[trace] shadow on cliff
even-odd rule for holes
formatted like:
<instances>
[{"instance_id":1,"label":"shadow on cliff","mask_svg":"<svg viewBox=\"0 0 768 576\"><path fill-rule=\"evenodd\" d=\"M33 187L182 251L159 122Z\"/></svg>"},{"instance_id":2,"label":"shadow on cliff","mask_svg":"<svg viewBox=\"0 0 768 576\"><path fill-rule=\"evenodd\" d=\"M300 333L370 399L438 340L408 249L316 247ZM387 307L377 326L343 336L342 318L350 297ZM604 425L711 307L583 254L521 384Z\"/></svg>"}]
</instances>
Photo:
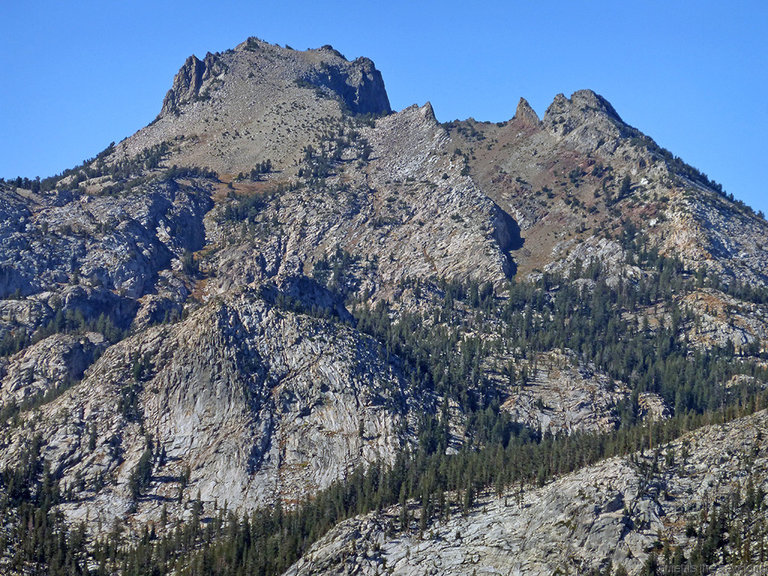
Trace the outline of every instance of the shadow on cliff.
<instances>
[{"instance_id":1,"label":"shadow on cliff","mask_svg":"<svg viewBox=\"0 0 768 576\"><path fill-rule=\"evenodd\" d=\"M341 297L320 284L315 280L306 276L299 275L282 279L279 286L274 284L268 284L262 287L260 293L261 297L270 304L277 307L321 318L336 318L345 324L354 324L354 318L345 307Z\"/></svg>"},{"instance_id":2,"label":"shadow on cliff","mask_svg":"<svg viewBox=\"0 0 768 576\"><path fill-rule=\"evenodd\" d=\"M513 217L499 207L497 215L493 222L494 228L493 236L502 251L505 255L507 260L505 268L505 272L508 278L514 277L517 271L517 265L511 253L518 250L522 249L525 243L525 239L521 235L521 230L519 225Z\"/></svg>"}]
</instances>

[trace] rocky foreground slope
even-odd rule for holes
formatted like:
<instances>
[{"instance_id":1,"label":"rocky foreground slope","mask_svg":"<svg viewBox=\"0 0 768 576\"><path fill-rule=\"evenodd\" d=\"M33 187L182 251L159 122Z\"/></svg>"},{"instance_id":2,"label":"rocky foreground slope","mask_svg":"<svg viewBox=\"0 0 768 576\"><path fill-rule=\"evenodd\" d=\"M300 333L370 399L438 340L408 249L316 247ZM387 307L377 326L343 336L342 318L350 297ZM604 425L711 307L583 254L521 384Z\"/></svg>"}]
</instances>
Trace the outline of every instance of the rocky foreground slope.
<instances>
[{"instance_id":1,"label":"rocky foreground slope","mask_svg":"<svg viewBox=\"0 0 768 576\"><path fill-rule=\"evenodd\" d=\"M607 100L588 90L557 96L541 119L523 99L508 123L438 122L429 103L392 112L381 75L369 59L348 60L329 46L300 52L252 38L231 50L185 61L152 124L79 166L50 179L0 182L0 493L18 505L37 495L13 490L13 471L37 446L40 466L58 487L55 510L96 540L121 521L137 532L148 525L157 530L225 506L238 514L281 503L289 508L376 462L389 466L402 454L450 455L588 432L610 434L646 423L745 403L765 387L768 325L768 222L620 118ZM390 513L351 521L333 532L296 571L395 570L402 574L469 570L468 557L496 562L510 550L518 552L500 562L506 571L603 566L608 559L635 568L656 542L648 539L661 527L689 558L691 543L677 529L688 514L638 487L651 463L648 455L639 461L612 460L525 494L524 508L488 498L466 518L442 519L430 528L435 538L404 533L392 540ZM692 460L656 469L676 491L700 481ZM751 447L744 421L720 432ZM533 542L521 527L539 525L550 535ZM333 556L350 545L349 563ZM734 476L749 471L735 462ZM582 545L563 549L569 537Z\"/></svg>"},{"instance_id":2,"label":"rocky foreground slope","mask_svg":"<svg viewBox=\"0 0 768 576\"><path fill-rule=\"evenodd\" d=\"M421 526L418 506L412 506L413 522L403 531L399 506L341 523L313 547L286 575L375 574L415 575L432 574L523 574L530 575L611 573L621 565L632 575L648 568L650 555L658 556L658 566L679 572L684 569L715 574L739 573L739 566L765 560L765 494L768 489L768 458L763 439L768 423L766 411L751 417L705 428L672 443L623 458L613 458L558 479L541 487L524 486L499 495L484 493L473 509L463 515L459 506ZM754 549L743 543L750 540L764 543Z\"/></svg>"}]
</instances>

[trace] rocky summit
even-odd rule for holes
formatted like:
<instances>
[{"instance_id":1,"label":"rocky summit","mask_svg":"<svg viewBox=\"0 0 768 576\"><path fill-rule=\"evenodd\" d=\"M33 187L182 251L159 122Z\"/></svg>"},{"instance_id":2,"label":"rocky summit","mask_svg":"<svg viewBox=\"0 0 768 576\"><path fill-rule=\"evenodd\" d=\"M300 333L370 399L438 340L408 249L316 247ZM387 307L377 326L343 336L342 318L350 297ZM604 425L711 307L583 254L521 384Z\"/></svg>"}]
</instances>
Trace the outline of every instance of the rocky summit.
<instances>
[{"instance_id":1,"label":"rocky summit","mask_svg":"<svg viewBox=\"0 0 768 576\"><path fill-rule=\"evenodd\" d=\"M605 98L588 90L557 96L541 117L522 97L512 120L438 122L429 102L393 112L380 73L367 57L350 61L330 46L303 52L250 38L230 51L188 58L174 79L156 118L137 133L56 177L0 181L0 572L10 574L585 574L740 573L768 562L768 477L763 443L768 403L768 224L763 217L624 120Z\"/></svg>"}]
</instances>

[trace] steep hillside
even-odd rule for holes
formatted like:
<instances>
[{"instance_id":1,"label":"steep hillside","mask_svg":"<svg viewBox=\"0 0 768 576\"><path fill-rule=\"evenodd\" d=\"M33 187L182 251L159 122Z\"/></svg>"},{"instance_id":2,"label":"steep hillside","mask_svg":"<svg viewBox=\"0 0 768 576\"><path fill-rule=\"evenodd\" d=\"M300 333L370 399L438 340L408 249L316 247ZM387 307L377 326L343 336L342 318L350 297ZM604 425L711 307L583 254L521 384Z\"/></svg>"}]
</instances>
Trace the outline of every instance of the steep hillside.
<instances>
[{"instance_id":1,"label":"steep hillside","mask_svg":"<svg viewBox=\"0 0 768 576\"><path fill-rule=\"evenodd\" d=\"M613 574L621 565L632 575L705 570L711 574L737 574L739 567L765 561L765 491L768 486L768 461L762 437L768 423L768 416L763 412L748 418L706 428L670 444L622 458L610 459L563 477L541 487L522 486L499 495L481 494L473 508L465 512L448 498L425 523L419 519L424 509L409 503L414 519L403 527L399 506L343 522L312 548L286 575L357 574L554 574Z\"/></svg>"}]
</instances>

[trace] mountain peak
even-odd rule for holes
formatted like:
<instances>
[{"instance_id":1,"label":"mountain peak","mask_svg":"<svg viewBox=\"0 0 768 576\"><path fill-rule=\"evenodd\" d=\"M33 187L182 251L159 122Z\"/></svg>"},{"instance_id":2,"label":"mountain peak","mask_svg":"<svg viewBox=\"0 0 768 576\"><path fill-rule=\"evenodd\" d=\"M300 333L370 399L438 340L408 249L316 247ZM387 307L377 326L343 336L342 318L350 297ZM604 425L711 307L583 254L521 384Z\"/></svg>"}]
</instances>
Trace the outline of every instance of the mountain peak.
<instances>
[{"instance_id":1,"label":"mountain peak","mask_svg":"<svg viewBox=\"0 0 768 576\"><path fill-rule=\"evenodd\" d=\"M540 123L540 119L536 113L525 98L521 97L518 104L515 114L514 119L522 121L533 125L537 125Z\"/></svg>"},{"instance_id":2,"label":"mountain peak","mask_svg":"<svg viewBox=\"0 0 768 576\"><path fill-rule=\"evenodd\" d=\"M437 122L432 103L428 101L419 109L424 118L432 122Z\"/></svg>"},{"instance_id":3,"label":"mountain peak","mask_svg":"<svg viewBox=\"0 0 768 576\"><path fill-rule=\"evenodd\" d=\"M172 87L166 95L161 111L161 115L178 112L181 105L203 98L205 93L203 89L204 82L223 71L220 58L208 52L202 61L194 55L189 56L174 78Z\"/></svg>"},{"instance_id":4,"label":"mountain peak","mask_svg":"<svg viewBox=\"0 0 768 576\"><path fill-rule=\"evenodd\" d=\"M323 51L328 52L344 60L347 60L345 56L331 45L330 44L326 44L317 49L319 51Z\"/></svg>"},{"instance_id":5,"label":"mountain peak","mask_svg":"<svg viewBox=\"0 0 768 576\"><path fill-rule=\"evenodd\" d=\"M562 93L557 95L547 109L542 121L545 128L558 137L568 137L579 142L579 146L585 151L595 149L605 142L614 140L626 132L627 126L609 102L603 97L591 90L580 90L573 93L570 98L565 97ZM572 132L576 136L570 136Z\"/></svg>"},{"instance_id":6,"label":"mountain peak","mask_svg":"<svg viewBox=\"0 0 768 576\"><path fill-rule=\"evenodd\" d=\"M178 144L166 159L170 164L204 166L221 173L250 172L254 165L268 158L280 169L295 164L295 152L318 137L317 123L324 118L339 118L349 115L385 115L392 112L381 74L369 58L360 58L350 61L330 45L303 51L268 43L256 38L250 38L233 49L218 53L207 53L204 58L189 56L176 74L157 119L118 146L118 154L133 157L152 147L174 139Z\"/></svg>"},{"instance_id":7,"label":"mountain peak","mask_svg":"<svg viewBox=\"0 0 768 576\"><path fill-rule=\"evenodd\" d=\"M164 100L161 115L178 114L184 105L209 99L213 90L226 83L229 68L235 68L251 82L277 82L281 84L298 84L305 87L315 87L339 99L349 111L355 114L388 114L391 110L381 74L369 58L358 58L351 62L330 45L303 51L271 44L252 36L233 49L222 54L207 54L202 61L193 55L189 57L176 75L172 86Z\"/></svg>"},{"instance_id":8,"label":"mountain peak","mask_svg":"<svg viewBox=\"0 0 768 576\"><path fill-rule=\"evenodd\" d=\"M273 46L265 41L255 36L251 36L244 41L239 44L235 47L234 51L253 50L260 47Z\"/></svg>"},{"instance_id":9,"label":"mountain peak","mask_svg":"<svg viewBox=\"0 0 768 576\"><path fill-rule=\"evenodd\" d=\"M570 98L566 98L562 93L556 95L552 103L547 109L542 121L556 132L560 131L564 135L581 125L591 120L608 120L613 124L625 124L611 104L603 97L591 90L580 90L573 93Z\"/></svg>"},{"instance_id":10,"label":"mountain peak","mask_svg":"<svg viewBox=\"0 0 768 576\"><path fill-rule=\"evenodd\" d=\"M579 110L587 110L587 109L599 111L611 117L619 122L624 123L621 118L613 107L605 98L591 90L587 89L575 91L571 96L570 102Z\"/></svg>"}]
</instances>

